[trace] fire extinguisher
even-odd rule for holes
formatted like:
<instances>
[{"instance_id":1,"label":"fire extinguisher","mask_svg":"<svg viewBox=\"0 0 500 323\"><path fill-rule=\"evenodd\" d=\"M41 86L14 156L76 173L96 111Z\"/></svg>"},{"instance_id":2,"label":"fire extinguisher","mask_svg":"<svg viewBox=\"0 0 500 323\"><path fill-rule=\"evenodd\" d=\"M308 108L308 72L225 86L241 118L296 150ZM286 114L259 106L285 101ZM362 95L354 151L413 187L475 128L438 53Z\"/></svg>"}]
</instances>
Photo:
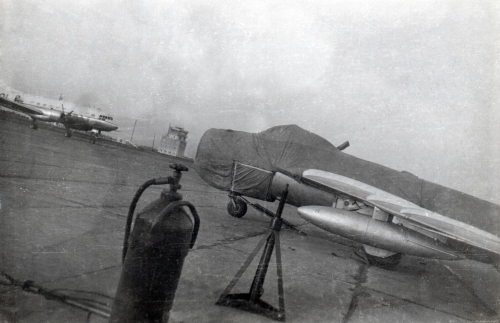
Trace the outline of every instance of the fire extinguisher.
<instances>
[{"instance_id":1,"label":"fire extinguisher","mask_svg":"<svg viewBox=\"0 0 500 323\"><path fill-rule=\"evenodd\" d=\"M109 322L168 322L168 318L173 302L185 258L189 250L195 243L200 223L199 217L194 206L190 203L182 200L182 195L176 191L182 187L179 183L182 171L189 171L186 166L179 164L171 164L170 168L175 170L173 176L151 180L143 184L136 193L130 207L126 226L123 253L123 268L115 297ZM147 205L136 217L133 230L130 235L135 207L144 190L151 185L161 185L170 183L170 191L164 190L161 194L160 198ZM186 213L183 207L188 207L191 213L191 217Z\"/></svg>"}]
</instances>

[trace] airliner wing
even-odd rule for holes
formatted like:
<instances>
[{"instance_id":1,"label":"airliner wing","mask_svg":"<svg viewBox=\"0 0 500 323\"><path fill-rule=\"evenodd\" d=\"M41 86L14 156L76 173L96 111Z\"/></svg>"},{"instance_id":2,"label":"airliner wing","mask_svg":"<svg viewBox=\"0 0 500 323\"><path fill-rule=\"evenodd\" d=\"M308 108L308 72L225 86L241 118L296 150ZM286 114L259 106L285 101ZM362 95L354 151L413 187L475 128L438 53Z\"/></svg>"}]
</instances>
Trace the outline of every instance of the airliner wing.
<instances>
[{"instance_id":1,"label":"airliner wing","mask_svg":"<svg viewBox=\"0 0 500 323\"><path fill-rule=\"evenodd\" d=\"M7 99L3 97L0 97L0 105L9 109L24 113L30 115L43 115L43 112L38 109L30 107L28 105L10 100Z\"/></svg>"},{"instance_id":2,"label":"airliner wing","mask_svg":"<svg viewBox=\"0 0 500 323\"><path fill-rule=\"evenodd\" d=\"M498 254L500 254L500 238L492 234L467 224L428 210L397 196L362 182L336 174L319 170L314 170L310 169L303 172L301 180L305 183L333 193L342 196L351 198L362 202L367 205L376 207L390 214L406 219L422 228L454 240L462 242L472 246Z\"/></svg>"}]
</instances>

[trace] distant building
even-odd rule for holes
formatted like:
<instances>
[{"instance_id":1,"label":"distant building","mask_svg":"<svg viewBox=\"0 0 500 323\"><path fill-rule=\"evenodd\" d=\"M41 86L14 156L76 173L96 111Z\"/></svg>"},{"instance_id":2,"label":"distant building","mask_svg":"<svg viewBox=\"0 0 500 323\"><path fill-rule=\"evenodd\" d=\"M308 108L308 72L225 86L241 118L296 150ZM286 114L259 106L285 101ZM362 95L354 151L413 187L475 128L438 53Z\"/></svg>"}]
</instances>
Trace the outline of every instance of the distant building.
<instances>
[{"instance_id":1,"label":"distant building","mask_svg":"<svg viewBox=\"0 0 500 323\"><path fill-rule=\"evenodd\" d=\"M158 152L169 155L174 156L180 157L184 157L184 154L187 143L186 140L188 132L183 129L184 128L178 127L172 127L169 125L168 133L162 136Z\"/></svg>"},{"instance_id":2,"label":"distant building","mask_svg":"<svg viewBox=\"0 0 500 323\"><path fill-rule=\"evenodd\" d=\"M125 144L128 145L132 146L136 148L137 148L137 145L136 145L132 143L128 140L126 140Z\"/></svg>"}]
</instances>

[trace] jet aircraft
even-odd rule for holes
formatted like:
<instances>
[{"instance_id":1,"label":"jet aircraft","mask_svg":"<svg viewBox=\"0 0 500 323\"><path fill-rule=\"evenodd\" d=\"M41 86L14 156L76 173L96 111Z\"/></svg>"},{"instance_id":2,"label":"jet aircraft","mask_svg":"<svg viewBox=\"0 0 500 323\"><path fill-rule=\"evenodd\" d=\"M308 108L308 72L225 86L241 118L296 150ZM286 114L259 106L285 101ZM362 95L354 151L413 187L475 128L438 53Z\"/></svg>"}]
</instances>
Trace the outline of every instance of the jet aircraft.
<instances>
[{"instance_id":1,"label":"jet aircraft","mask_svg":"<svg viewBox=\"0 0 500 323\"><path fill-rule=\"evenodd\" d=\"M500 206L420 178L408 172L395 170L349 155L342 151L349 143L336 147L322 137L294 125L274 127L260 133L249 133L231 130L211 129L205 132L200 141L195 158L195 170L211 186L229 192L228 213L239 218L245 214L249 202L244 196L272 202L279 198L288 186L287 204L298 207L298 214L311 223L327 231L361 243L367 260L372 264L389 269L395 268L405 254L427 258L453 260L469 259L495 265L499 270L500 258Z\"/></svg>"},{"instance_id":2,"label":"jet aircraft","mask_svg":"<svg viewBox=\"0 0 500 323\"><path fill-rule=\"evenodd\" d=\"M0 93L0 105L6 108L29 116L32 121L30 128L35 130L38 128L37 121L51 122L60 123L64 125L66 129L65 136L69 138L72 134L71 129L92 132L92 139L89 141L94 144L102 131L113 131L119 128L113 121L113 118L104 114L97 109L85 108L81 108L70 102L63 101L62 96L57 100L28 95L18 91L8 90L2 90ZM85 114L80 112L85 110Z\"/></svg>"}]
</instances>

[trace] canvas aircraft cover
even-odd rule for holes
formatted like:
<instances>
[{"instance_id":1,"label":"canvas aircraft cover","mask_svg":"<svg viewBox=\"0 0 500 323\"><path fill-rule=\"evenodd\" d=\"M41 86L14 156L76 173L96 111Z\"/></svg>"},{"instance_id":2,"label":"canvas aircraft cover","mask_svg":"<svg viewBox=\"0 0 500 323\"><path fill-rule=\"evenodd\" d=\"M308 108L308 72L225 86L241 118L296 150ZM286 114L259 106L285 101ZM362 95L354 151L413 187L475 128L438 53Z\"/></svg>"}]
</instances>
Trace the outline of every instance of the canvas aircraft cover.
<instances>
[{"instance_id":1,"label":"canvas aircraft cover","mask_svg":"<svg viewBox=\"0 0 500 323\"><path fill-rule=\"evenodd\" d=\"M261 133L250 133L238 131L218 129L211 129L205 132L200 141L195 160L195 169L204 180L221 190L237 192L249 196L266 200L270 183L273 173L279 169L283 169L294 174L300 174L305 170L310 168L325 169L332 161L333 153L340 151L324 138L303 129L295 125L275 126Z\"/></svg>"},{"instance_id":2,"label":"canvas aircraft cover","mask_svg":"<svg viewBox=\"0 0 500 323\"><path fill-rule=\"evenodd\" d=\"M370 185L411 202L421 207L469 224L496 235L500 233L500 206L420 178L407 172L397 171L386 167L342 152L325 139L295 125L274 127L259 133L249 133L229 130L211 129L204 134L199 144L195 161L195 168L201 178L211 185L221 190L232 191L251 197L271 201L269 190L274 171L300 176L308 169L326 171Z\"/></svg>"}]
</instances>

